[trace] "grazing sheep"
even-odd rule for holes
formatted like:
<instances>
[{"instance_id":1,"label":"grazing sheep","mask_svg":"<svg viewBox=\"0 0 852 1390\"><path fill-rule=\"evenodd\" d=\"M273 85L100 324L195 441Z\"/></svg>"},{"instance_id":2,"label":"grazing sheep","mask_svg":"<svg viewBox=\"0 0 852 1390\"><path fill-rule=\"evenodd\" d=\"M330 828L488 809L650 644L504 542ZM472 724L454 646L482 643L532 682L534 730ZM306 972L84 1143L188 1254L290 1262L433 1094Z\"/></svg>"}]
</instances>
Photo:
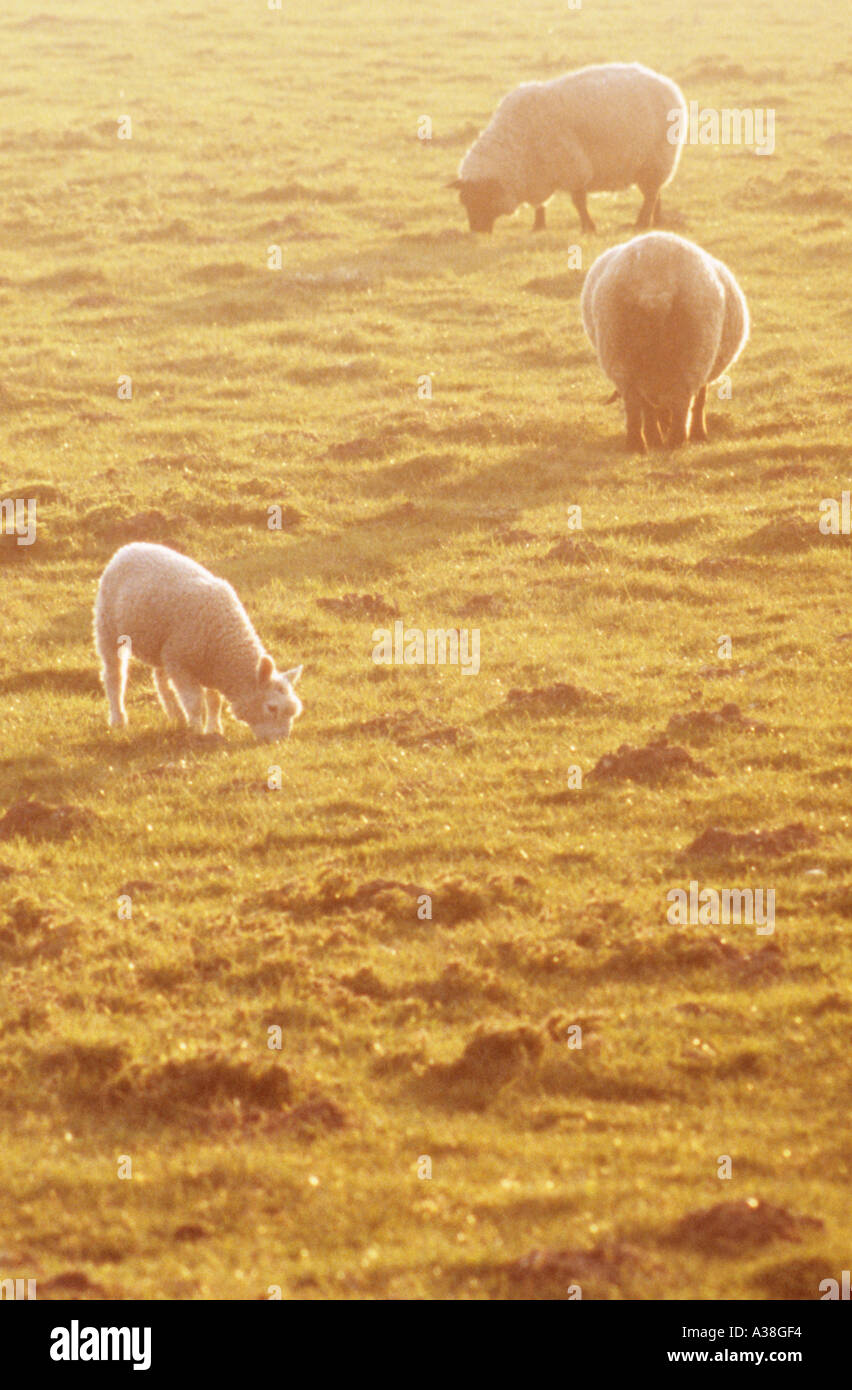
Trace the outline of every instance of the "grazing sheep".
<instances>
[{"instance_id":1,"label":"grazing sheep","mask_svg":"<svg viewBox=\"0 0 852 1390\"><path fill-rule=\"evenodd\" d=\"M686 104L680 89L669 79L638 63L589 66L546 82L525 83L504 97L487 127L462 160L458 178L447 186L458 188L473 231L490 232L498 215L512 215L523 202L535 207L534 231L545 229L545 203L558 188L570 192L584 231L596 231L585 202L588 192L621 189L636 184L645 197L636 224L642 228L660 224L659 192L675 173L686 129Z\"/></svg>"},{"instance_id":2,"label":"grazing sheep","mask_svg":"<svg viewBox=\"0 0 852 1390\"><path fill-rule=\"evenodd\" d=\"M737 358L748 338L750 323L745 297L728 267L701 248L671 233L652 232L605 251L593 264L584 283L581 300L584 327L605 372L625 402L628 449L645 452L646 443L663 443L662 428L667 428L669 446L707 438L705 412L707 386L719 378Z\"/></svg>"},{"instance_id":3,"label":"grazing sheep","mask_svg":"<svg viewBox=\"0 0 852 1390\"><path fill-rule=\"evenodd\" d=\"M102 677L110 708L110 727L127 724L123 697L130 654L153 667L155 690L168 717L186 721L194 732L201 732L206 695L206 733L221 733L221 705L226 698L235 716L249 725L257 738L265 741L288 736L294 719L302 712L302 705L293 688L303 671L301 666L280 674L264 649L233 587L177 551L157 544L133 543L121 547L110 560L100 580L95 607L95 643L103 664Z\"/></svg>"}]
</instances>

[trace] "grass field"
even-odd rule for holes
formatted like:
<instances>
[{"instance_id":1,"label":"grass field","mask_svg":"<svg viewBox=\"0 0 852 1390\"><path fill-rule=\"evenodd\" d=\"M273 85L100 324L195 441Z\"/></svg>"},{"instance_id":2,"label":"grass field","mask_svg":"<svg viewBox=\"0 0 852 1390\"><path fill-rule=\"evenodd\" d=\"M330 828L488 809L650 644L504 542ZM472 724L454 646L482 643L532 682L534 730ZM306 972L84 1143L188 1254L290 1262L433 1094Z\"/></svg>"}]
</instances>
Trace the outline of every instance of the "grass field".
<instances>
[{"instance_id":1,"label":"grass field","mask_svg":"<svg viewBox=\"0 0 852 1390\"><path fill-rule=\"evenodd\" d=\"M37 1277L39 1298L371 1298L594 1298L820 1298L819 1282L849 1268L852 720L847 712L852 636L851 537L820 532L820 502L850 488L849 109L848 17L829 1L698 4L539 0L527 5L359 0L270 11L264 0L171 7L141 0L119 18L108 0L7 0L0 23L2 498L38 499L36 543L0 548L0 816L0 927L1 1277ZM599 234L582 237L569 197L556 195L540 236L528 208L476 238L446 181L506 90L589 62L636 59L671 75L700 106L774 109L776 152L689 145L663 202L672 227L729 262L748 297L754 327L726 398L710 391L708 444L635 457L578 318L582 277L598 253L631 235L638 191L591 197ZM90 632L96 580L114 549L131 538L167 541L232 581L281 667L304 663L304 714L286 745L260 746L232 719L218 744L168 730L144 667L131 671L128 730L110 734ZM666 893L691 883L775 890L775 933L744 925L671 925ZM481 669L373 663L374 629L478 628ZM624 743L645 749L633 778L591 772ZM664 733L693 760L650 744Z\"/></svg>"}]
</instances>

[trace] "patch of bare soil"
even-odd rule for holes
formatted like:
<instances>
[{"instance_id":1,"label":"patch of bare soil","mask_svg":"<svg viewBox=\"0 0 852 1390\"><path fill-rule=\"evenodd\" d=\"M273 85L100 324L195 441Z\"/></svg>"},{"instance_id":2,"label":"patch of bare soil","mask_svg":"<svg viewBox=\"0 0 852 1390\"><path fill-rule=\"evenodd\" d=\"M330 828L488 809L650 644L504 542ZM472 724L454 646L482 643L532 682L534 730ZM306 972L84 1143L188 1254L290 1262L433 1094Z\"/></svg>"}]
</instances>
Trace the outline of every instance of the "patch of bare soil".
<instances>
[{"instance_id":1,"label":"patch of bare soil","mask_svg":"<svg viewBox=\"0 0 852 1390\"><path fill-rule=\"evenodd\" d=\"M798 1241L806 1232L823 1228L823 1222L817 1218L797 1215L784 1208L753 1198L722 1202L709 1208L688 1213L673 1227L669 1235L669 1243L695 1248L709 1254L738 1254L745 1248L757 1248L777 1239Z\"/></svg>"},{"instance_id":2,"label":"patch of bare soil","mask_svg":"<svg viewBox=\"0 0 852 1390\"><path fill-rule=\"evenodd\" d=\"M678 745L669 745L664 736L642 748L623 743L614 754L607 754L602 757L588 775L588 780L630 780L638 783L653 784L665 780L671 776L688 772L694 776L715 777L715 772L705 764L693 758L688 750Z\"/></svg>"},{"instance_id":3,"label":"patch of bare soil","mask_svg":"<svg viewBox=\"0 0 852 1390\"><path fill-rule=\"evenodd\" d=\"M706 828L678 857L717 859L773 857L783 856L796 850L814 845L819 837L799 821L775 830L758 829L745 832L735 832L716 826Z\"/></svg>"},{"instance_id":4,"label":"patch of bare soil","mask_svg":"<svg viewBox=\"0 0 852 1390\"><path fill-rule=\"evenodd\" d=\"M34 799L25 798L12 804L0 819L0 840L9 840L19 835L31 841L44 840L60 840L88 826L92 819L91 813L70 804L51 805Z\"/></svg>"}]
</instances>

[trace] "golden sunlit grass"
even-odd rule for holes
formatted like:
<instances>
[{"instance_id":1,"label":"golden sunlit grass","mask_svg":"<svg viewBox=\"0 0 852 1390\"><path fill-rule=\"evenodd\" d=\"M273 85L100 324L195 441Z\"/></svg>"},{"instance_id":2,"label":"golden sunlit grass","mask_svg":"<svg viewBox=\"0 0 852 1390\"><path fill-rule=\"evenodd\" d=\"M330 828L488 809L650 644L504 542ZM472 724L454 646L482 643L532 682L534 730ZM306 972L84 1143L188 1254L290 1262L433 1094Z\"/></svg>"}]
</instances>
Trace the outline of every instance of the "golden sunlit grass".
<instances>
[{"instance_id":1,"label":"golden sunlit grass","mask_svg":"<svg viewBox=\"0 0 852 1390\"><path fill-rule=\"evenodd\" d=\"M848 488L848 71L836 59L843 20L829 3L699 7L546 1L534 5L322 3L309 16L220 0L179 15L147 0L117 20L114 5L80 0L67 15L9 0L2 19L2 497L38 498L37 543L0 549L0 815L24 798L70 809L0 838L0 1060L4 1179L0 1211L0 1273L114 1298L365 1297L563 1297L572 1282L589 1298L810 1298L848 1262L850 945L849 782L850 538L821 535L819 502ZM708 445L638 458L623 452L623 424L579 324L582 274L604 247L631 235L637 190L590 199L600 235L581 238L569 197L554 198L545 235L531 235L531 210L474 239L446 182L501 95L519 81L613 59L640 60L671 75L702 106L773 107L777 151L689 147L663 203L672 225L730 263L749 300L754 329L727 400L710 391ZM232 581L281 666L303 664L304 715L287 745L261 748L231 719L226 743L208 747L166 729L144 668L131 673L128 731L110 736L90 635L97 576L116 547L132 537L168 541ZM479 628L482 670L373 664L374 633L397 616L409 626ZM776 890L777 928L669 926L666 892L690 883ZM670 717L737 704L743 718L674 726L667 736L705 767L636 783L588 776L602 756L665 734ZM760 1225L727 1249L677 1226L691 1212L753 1197L791 1213L786 1235ZM733 832L801 825L787 842L708 861L687 847L714 824ZM535 1249L573 1252L530 1269L512 1264Z\"/></svg>"}]
</instances>

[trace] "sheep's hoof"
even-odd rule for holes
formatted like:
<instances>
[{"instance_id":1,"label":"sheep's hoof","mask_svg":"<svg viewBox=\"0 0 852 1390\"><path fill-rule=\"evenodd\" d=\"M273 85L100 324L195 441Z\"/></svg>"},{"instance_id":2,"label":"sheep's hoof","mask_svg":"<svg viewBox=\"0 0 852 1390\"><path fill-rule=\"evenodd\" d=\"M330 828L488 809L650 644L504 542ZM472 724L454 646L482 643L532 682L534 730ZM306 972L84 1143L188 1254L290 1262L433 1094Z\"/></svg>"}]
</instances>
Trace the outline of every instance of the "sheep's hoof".
<instances>
[{"instance_id":1,"label":"sheep's hoof","mask_svg":"<svg viewBox=\"0 0 852 1390\"><path fill-rule=\"evenodd\" d=\"M647 448L643 436L638 437L628 436L626 442L626 448L627 452L632 453L647 454Z\"/></svg>"}]
</instances>

